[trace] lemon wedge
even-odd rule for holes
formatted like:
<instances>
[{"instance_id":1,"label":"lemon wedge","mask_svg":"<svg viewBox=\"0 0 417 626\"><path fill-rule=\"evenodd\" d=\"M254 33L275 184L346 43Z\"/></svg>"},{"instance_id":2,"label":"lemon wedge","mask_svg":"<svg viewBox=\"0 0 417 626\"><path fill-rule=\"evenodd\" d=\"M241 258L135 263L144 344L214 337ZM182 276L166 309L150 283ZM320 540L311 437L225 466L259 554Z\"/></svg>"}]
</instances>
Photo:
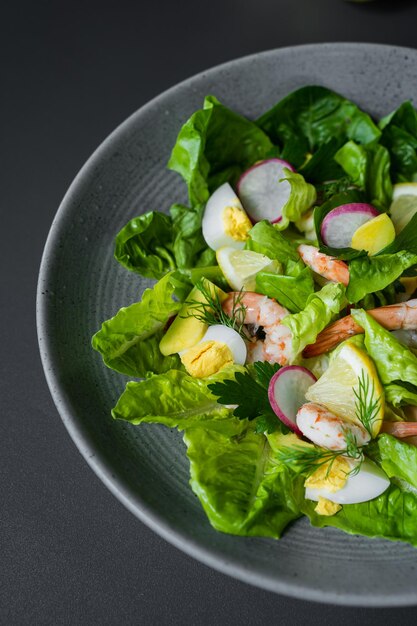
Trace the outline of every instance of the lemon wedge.
<instances>
[{"instance_id":1,"label":"lemon wedge","mask_svg":"<svg viewBox=\"0 0 417 626\"><path fill-rule=\"evenodd\" d=\"M352 237L351 247L358 250L366 250L371 256L379 252L388 245L395 239L395 231L394 224L386 213L384 213L366 222L355 231Z\"/></svg>"},{"instance_id":2,"label":"lemon wedge","mask_svg":"<svg viewBox=\"0 0 417 626\"><path fill-rule=\"evenodd\" d=\"M394 186L393 191L393 200L389 210L393 221L396 233L400 233L417 211L417 182L410 182L408 183L399 183Z\"/></svg>"},{"instance_id":3,"label":"lemon wedge","mask_svg":"<svg viewBox=\"0 0 417 626\"><path fill-rule=\"evenodd\" d=\"M228 283L232 289L237 290L254 291L256 286L256 276L259 271L267 271L279 274L282 268L281 264L276 260L272 260L268 257L262 254L247 250L238 250L232 247L227 246L217 250L216 255L217 261Z\"/></svg>"},{"instance_id":4,"label":"lemon wedge","mask_svg":"<svg viewBox=\"0 0 417 626\"><path fill-rule=\"evenodd\" d=\"M305 393L307 400L321 404L334 413L346 420L365 427L373 437L377 435L381 427L384 414L384 395L383 388L379 380L374 363L366 353L355 346L348 343L343 346L330 363L329 367L319 379Z\"/></svg>"}]
</instances>

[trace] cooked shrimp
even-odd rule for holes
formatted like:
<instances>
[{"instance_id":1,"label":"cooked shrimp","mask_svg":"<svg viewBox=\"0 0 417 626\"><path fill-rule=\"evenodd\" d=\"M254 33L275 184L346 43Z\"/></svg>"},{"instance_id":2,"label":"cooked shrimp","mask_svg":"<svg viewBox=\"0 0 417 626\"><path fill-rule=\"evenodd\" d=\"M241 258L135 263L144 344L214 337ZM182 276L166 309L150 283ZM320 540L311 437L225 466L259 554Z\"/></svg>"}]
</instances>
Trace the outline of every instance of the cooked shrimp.
<instances>
[{"instance_id":1,"label":"cooked shrimp","mask_svg":"<svg viewBox=\"0 0 417 626\"><path fill-rule=\"evenodd\" d=\"M223 309L227 315L239 314L239 309L244 312L242 321L243 325L253 325L256 331L261 326L265 334L265 339L250 342L248 346L248 362L253 362L259 360L267 361L284 365L288 363L292 355L292 338L290 329L279 322L288 315L289 311L280 305L276 301L265 296L254 292L231 292L222 304Z\"/></svg>"},{"instance_id":2,"label":"cooked shrimp","mask_svg":"<svg viewBox=\"0 0 417 626\"><path fill-rule=\"evenodd\" d=\"M304 349L303 354L305 358L316 356L329 351L341 342L353 335L359 334L364 332L363 328L357 324L351 315L349 315L331 324L318 335L315 343L308 346ZM366 312L387 330L397 330L401 329L408 330L417 328L417 298L407 302L380 307L366 311Z\"/></svg>"},{"instance_id":3,"label":"cooked shrimp","mask_svg":"<svg viewBox=\"0 0 417 626\"><path fill-rule=\"evenodd\" d=\"M369 433L361 426L347 421L337 416L322 405L315 403L305 403L299 410L296 417L296 422L303 435L317 445L324 447L331 450L342 450L348 448L347 433L351 433L359 447L368 443L370 439Z\"/></svg>"},{"instance_id":4,"label":"cooked shrimp","mask_svg":"<svg viewBox=\"0 0 417 626\"><path fill-rule=\"evenodd\" d=\"M316 247L311 245L300 244L297 249L304 263L310 267L314 272L331 281L335 282L339 282L346 286L349 284L349 270L347 264L343 261L334 258L320 252Z\"/></svg>"},{"instance_id":5,"label":"cooked shrimp","mask_svg":"<svg viewBox=\"0 0 417 626\"><path fill-rule=\"evenodd\" d=\"M394 422L384 421L381 428L381 432L386 433L398 438L405 438L410 437L417 436L417 422Z\"/></svg>"}]
</instances>

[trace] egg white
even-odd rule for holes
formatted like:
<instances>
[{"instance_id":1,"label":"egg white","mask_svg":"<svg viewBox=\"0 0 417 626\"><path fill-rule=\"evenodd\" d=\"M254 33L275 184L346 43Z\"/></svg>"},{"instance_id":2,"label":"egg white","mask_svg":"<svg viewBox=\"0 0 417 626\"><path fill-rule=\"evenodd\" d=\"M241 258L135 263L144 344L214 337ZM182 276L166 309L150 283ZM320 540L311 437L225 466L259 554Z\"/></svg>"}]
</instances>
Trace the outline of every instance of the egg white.
<instances>
[{"instance_id":1,"label":"egg white","mask_svg":"<svg viewBox=\"0 0 417 626\"><path fill-rule=\"evenodd\" d=\"M247 357L247 349L244 341L237 331L229 327L220 324L216 324L209 327L201 342L208 341L217 341L226 344L229 348L233 356L234 363L240 365L244 365Z\"/></svg>"},{"instance_id":2,"label":"egg white","mask_svg":"<svg viewBox=\"0 0 417 626\"><path fill-rule=\"evenodd\" d=\"M349 475L345 484L341 489L335 492L331 492L323 488L315 488L307 487L305 491L305 497L310 500L317 501L322 497L338 504L354 504L369 501L381 495L389 486L390 482L383 470L374 463L366 458L359 471L356 475Z\"/></svg>"},{"instance_id":3,"label":"egg white","mask_svg":"<svg viewBox=\"0 0 417 626\"><path fill-rule=\"evenodd\" d=\"M223 214L226 208L231 206L235 206L244 211L241 203L235 192L232 188L229 183L224 183L211 195L206 205L202 221L202 230L203 236L206 242L211 249L216 250L225 246L230 246L236 249L243 249L245 242L236 240L225 232L225 225L223 219Z\"/></svg>"}]
</instances>

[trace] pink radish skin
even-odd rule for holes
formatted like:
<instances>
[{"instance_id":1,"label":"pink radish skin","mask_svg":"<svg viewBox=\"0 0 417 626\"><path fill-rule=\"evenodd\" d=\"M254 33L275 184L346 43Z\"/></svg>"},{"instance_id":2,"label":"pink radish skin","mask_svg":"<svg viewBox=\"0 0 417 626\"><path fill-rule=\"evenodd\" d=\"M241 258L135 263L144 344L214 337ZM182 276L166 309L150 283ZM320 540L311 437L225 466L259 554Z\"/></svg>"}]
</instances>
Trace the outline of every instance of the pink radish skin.
<instances>
[{"instance_id":1,"label":"pink radish skin","mask_svg":"<svg viewBox=\"0 0 417 626\"><path fill-rule=\"evenodd\" d=\"M254 165L243 173L237 183L237 193L246 211L251 219L255 223L264 219L274 223L279 222L282 218L282 209L289 199L291 192L291 187L289 182L285 180L278 182L285 177L284 167L294 172L295 170L291 164L281 159L274 158L261 161Z\"/></svg>"},{"instance_id":2,"label":"pink radish skin","mask_svg":"<svg viewBox=\"0 0 417 626\"><path fill-rule=\"evenodd\" d=\"M299 409L306 401L305 394L309 387L317 381L316 377L306 368L299 366L286 366L277 371L270 381L268 389L268 395L269 401L273 410L279 419L289 428L300 437L304 436L296 423L296 416Z\"/></svg>"},{"instance_id":3,"label":"pink radish skin","mask_svg":"<svg viewBox=\"0 0 417 626\"><path fill-rule=\"evenodd\" d=\"M358 228L368 221L379 215L379 213L372 205L363 203L351 203L336 207L325 216L321 225L321 236L325 245L336 248L345 248L350 246L353 234Z\"/></svg>"}]
</instances>

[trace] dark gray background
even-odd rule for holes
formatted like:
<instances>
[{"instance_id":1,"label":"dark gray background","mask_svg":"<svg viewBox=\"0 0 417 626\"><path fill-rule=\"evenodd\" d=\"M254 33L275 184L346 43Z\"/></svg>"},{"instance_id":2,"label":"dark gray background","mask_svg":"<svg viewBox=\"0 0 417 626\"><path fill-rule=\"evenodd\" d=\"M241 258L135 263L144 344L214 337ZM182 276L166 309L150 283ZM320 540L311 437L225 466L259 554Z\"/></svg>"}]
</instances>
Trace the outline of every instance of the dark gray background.
<instances>
[{"instance_id":1,"label":"dark gray background","mask_svg":"<svg viewBox=\"0 0 417 626\"><path fill-rule=\"evenodd\" d=\"M112 129L137 108L176 82L211 66L249 53L281 46L320 41L364 41L417 46L417 6L414 1L378 0L367 5L350 5L340 0L219 0L90 2L31 0L0 9L1 145L1 328L0 389L2 421L0 451L0 622L6 624L290 624L416 624L417 608L370 610L325 606L277 596L233 580L198 563L166 543L124 509L87 466L65 430L50 397L41 368L35 330L35 289L41 254L48 230L61 198L82 164Z\"/></svg>"}]
</instances>

